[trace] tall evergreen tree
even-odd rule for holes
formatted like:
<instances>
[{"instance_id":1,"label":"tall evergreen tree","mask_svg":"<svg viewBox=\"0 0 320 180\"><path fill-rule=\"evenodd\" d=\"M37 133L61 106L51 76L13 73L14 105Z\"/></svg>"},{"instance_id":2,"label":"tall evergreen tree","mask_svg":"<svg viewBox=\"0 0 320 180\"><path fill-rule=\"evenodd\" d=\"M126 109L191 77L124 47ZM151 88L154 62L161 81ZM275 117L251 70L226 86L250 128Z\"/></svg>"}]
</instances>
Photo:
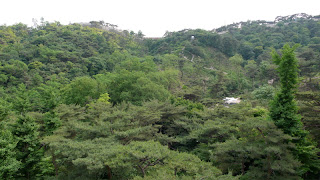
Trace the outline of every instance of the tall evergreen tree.
<instances>
[{"instance_id":1,"label":"tall evergreen tree","mask_svg":"<svg viewBox=\"0 0 320 180\"><path fill-rule=\"evenodd\" d=\"M38 126L33 118L29 117L30 116L21 115L13 126L13 134L17 140L17 144L15 148L17 152L17 160L21 162L22 163L22 167L21 167L16 175L16 177L24 177L28 179L32 179L36 177L37 174L41 171L38 166L40 162L43 155L43 151L41 149L40 142L38 137L39 133L38 130Z\"/></svg>"},{"instance_id":2,"label":"tall evergreen tree","mask_svg":"<svg viewBox=\"0 0 320 180\"><path fill-rule=\"evenodd\" d=\"M11 132L5 128L7 127L0 123L0 179L12 179L19 169L22 163L16 160L16 155L14 151L14 149L16 146L16 142L13 137Z\"/></svg>"},{"instance_id":3,"label":"tall evergreen tree","mask_svg":"<svg viewBox=\"0 0 320 180\"><path fill-rule=\"evenodd\" d=\"M295 138L291 141L297 145L293 152L302 163L303 164L300 170L300 174L306 176L311 173L315 175L320 168L320 163L317 154L318 150L315 146L313 142L308 138L308 132L303 129L303 125L301 121L301 117L298 113L298 107L295 101L295 95L296 89L298 82L298 61L296 57L294 52L297 46L291 47L287 44L282 48L282 55L280 55L274 51L272 52L272 56L274 63L278 65L277 69L279 74L281 87L279 92L277 92L271 104L270 109L270 117L274 122L277 127L283 130L285 134L288 134Z\"/></svg>"},{"instance_id":4,"label":"tall evergreen tree","mask_svg":"<svg viewBox=\"0 0 320 180\"><path fill-rule=\"evenodd\" d=\"M302 131L302 127L301 118L298 114L298 108L296 103L294 99L294 96L296 89L298 81L298 61L294 53L296 47L291 48L287 43L282 50L282 56L275 52L272 53L273 62L278 65L277 69L279 73L281 87L279 92L275 95L274 99L271 104L270 112L270 116L277 126L283 130L287 134L294 136L300 136L304 137L305 133Z\"/></svg>"}]
</instances>

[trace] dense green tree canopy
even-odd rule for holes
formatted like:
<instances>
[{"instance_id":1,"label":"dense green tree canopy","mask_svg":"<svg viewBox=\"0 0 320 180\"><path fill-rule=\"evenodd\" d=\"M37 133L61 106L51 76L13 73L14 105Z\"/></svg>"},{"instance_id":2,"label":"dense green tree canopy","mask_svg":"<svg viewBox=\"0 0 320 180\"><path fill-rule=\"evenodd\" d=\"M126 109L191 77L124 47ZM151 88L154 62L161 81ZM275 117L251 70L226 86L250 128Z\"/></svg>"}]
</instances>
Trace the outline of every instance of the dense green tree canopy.
<instances>
[{"instance_id":1,"label":"dense green tree canopy","mask_svg":"<svg viewBox=\"0 0 320 180\"><path fill-rule=\"evenodd\" d=\"M101 21L92 21L86 24L75 24L63 25L58 22L51 23L43 20L36 28L21 24L0 26L0 179L190 179L219 179L223 180L250 179L316 179L319 175L319 151L316 147L319 142L319 114L320 24L319 17L293 15L286 17L278 17L276 22L260 21L250 21L231 24L211 31L187 29L175 32L167 32L163 38L153 39L144 37L143 32L123 31L117 29L115 25ZM239 98L240 104L227 104L222 101L227 97ZM288 44L292 45L297 43L301 46L292 48Z\"/></svg>"}]
</instances>

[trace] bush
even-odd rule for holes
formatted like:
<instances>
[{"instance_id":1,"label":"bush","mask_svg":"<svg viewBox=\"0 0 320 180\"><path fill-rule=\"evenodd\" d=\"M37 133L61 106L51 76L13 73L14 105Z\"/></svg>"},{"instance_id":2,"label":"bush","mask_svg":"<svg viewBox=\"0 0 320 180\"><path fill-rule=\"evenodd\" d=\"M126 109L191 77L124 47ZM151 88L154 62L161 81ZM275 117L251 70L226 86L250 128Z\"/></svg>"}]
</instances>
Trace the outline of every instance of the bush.
<instances>
[{"instance_id":1,"label":"bush","mask_svg":"<svg viewBox=\"0 0 320 180\"><path fill-rule=\"evenodd\" d=\"M275 88L269 85L265 85L263 86L262 86L252 92L252 96L253 95L255 99L264 99L269 100L267 99L272 99L275 91Z\"/></svg>"}]
</instances>

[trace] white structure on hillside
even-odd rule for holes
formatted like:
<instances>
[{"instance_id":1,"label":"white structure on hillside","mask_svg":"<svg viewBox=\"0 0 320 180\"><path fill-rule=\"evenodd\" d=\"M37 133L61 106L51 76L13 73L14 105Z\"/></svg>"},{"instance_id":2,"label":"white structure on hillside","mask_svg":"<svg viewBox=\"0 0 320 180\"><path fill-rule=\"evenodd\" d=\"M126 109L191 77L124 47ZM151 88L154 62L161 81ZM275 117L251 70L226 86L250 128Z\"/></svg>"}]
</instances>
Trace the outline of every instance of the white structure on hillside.
<instances>
[{"instance_id":1,"label":"white structure on hillside","mask_svg":"<svg viewBox=\"0 0 320 180\"><path fill-rule=\"evenodd\" d=\"M239 104L241 102L240 98L227 97L222 100L226 103L225 104L231 105L234 104Z\"/></svg>"},{"instance_id":2,"label":"white structure on hillside","mask_svg":"<svg viewBox=\"0 0 320 180\"><path fill-rule=\"evenodd\" d=\"M268 84L271 85L274 83L274 79L270 79L272 80L268 80Z\"/></svg>"}]
</instances>

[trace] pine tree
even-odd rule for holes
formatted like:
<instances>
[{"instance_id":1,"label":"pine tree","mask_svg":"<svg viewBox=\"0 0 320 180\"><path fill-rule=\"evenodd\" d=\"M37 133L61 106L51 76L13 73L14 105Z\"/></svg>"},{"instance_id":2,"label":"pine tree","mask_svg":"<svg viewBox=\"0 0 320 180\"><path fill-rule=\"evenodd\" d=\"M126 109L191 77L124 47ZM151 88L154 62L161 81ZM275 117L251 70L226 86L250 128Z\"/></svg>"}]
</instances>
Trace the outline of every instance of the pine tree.
<instances>
[{"instance_id":1,"label":"pine tree","mask_svg":"<svg viewBox=\"0 0 320 180\"><path fill-rule=\"evenodd\" d=\"M16 146L16 142L13 137L11 132L5 128L7 127L0 123L0 179L12 179L19 169L22 163L16 160L16 155L14 151L14 149Z\"/></svg>"},{"instance_id":2,"label":"pine tree","mask_svg":"<svg viewBox=\"0 0 320 180\"><path fill-rule=\"evenodd\" d=\"M24 177L28 179L34 179L37 174L41 172L38 165L41 161L43 154L38 136L39 134L38 130L38 126L33 118L29 117L30 116L21 115L13 126L13 134L17 140L17 144L15 148L17 152L17 160L21 162L22 166L16 175L16 177Z\"/></svg>"},{"instance_id":3,"label":"pine tree","mask_svg":"<svg viewBox=\"0 0 320 180\"><path fill-rule=\"evenodd\" d=\"M281 129L287 134L294 136L305 136L305 134L301 131L302 125L300 116L297 114L298 110L296 103L294 99L294 95L298 81L298 62L295 56L294 51L296 47L290 48L290 45L285 45L282 50L282 58L278 53L274 52L272 54L273 61L278 65L277 69L279 73L281 87L279 92L276 94L274 99L271 104L270 112L270 116L277 126Z\"/></svg>"},{"instance_id":4,"label":"pine tree","mask_svg":"<svg viewBox=\"0 0 320 180\"><path fill-rule=\"evenodd\" d=\"M274 63L278 65L277 70L279 74L280 80L280 91L276 93L275 97L271 103L270 110L270 116L273 121L278 128L282 129L285 134L289 134L294 138L292 141L296 146L293 152L296 157L302 162L302 166L299 173L305 176L311 173L315 175L320 168L320 164L317 155L317 151L319 151L315 146L313 142L308 138L308 132L303 129L303 125L301 121L301 117L298 113L298 107L295 101L295 95L296 89L298 82L298 61L296 57L294 52L297 46L291 47L287 44L285 44L281 52L282 53L281 57L277 52L273 51L272 56Z\"/></svg>"}]
</instances>

